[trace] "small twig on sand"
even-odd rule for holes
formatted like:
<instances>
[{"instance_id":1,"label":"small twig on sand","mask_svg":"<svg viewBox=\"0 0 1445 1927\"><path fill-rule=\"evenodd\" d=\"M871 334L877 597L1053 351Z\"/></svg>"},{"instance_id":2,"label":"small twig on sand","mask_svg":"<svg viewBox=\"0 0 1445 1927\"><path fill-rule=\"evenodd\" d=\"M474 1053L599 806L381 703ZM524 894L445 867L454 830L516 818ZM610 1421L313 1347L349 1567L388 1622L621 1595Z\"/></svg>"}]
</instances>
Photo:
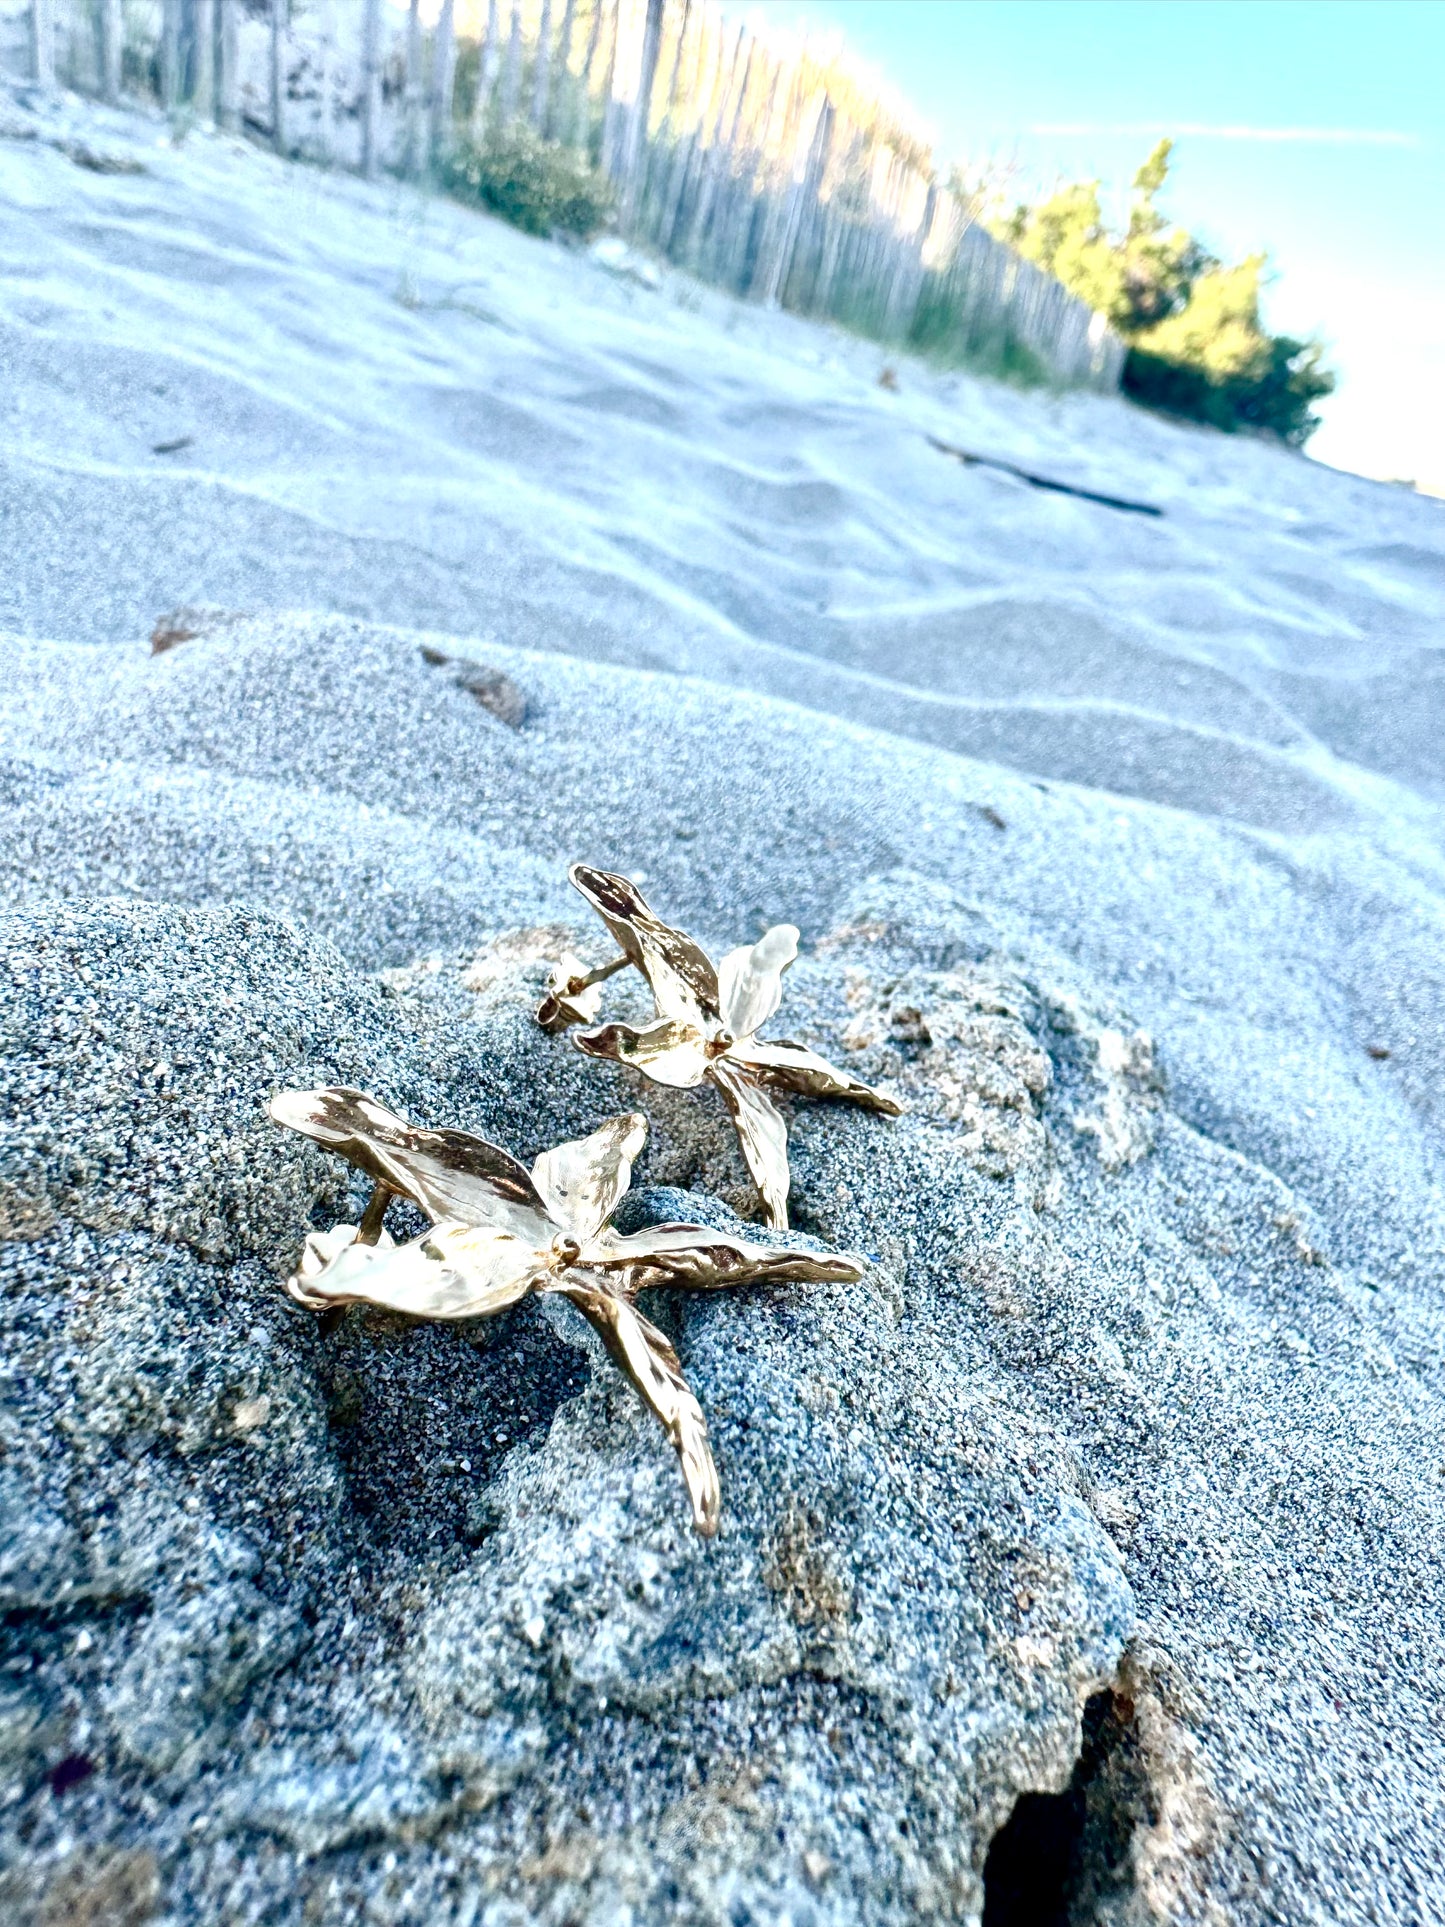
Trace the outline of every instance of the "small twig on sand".
<instances>
[{"instance_id":1,"label":"small twig on sand","mask_svg":"<svg viewBox=\"0 0 1445 1927\"><path fill-rule=\"evenodd\" d=\"M1125 512L1161 517L1164 511L1158 506L1113 496L1076 486L1036 474L1003 459L990 457L967 451L931 435L926 438L935 449L956 459L966 466L983 466L1012 475L1033 487L1072 496Z\"/></svg>"}]
</instances>

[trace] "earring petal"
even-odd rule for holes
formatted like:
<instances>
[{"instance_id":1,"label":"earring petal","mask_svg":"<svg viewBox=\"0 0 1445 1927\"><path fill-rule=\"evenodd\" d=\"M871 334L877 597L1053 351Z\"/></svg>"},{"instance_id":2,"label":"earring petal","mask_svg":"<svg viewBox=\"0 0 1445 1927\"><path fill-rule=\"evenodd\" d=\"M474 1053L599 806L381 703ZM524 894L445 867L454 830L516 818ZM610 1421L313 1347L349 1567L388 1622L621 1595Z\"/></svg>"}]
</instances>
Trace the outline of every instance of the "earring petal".
<instances>
[{"instance_id":1,"label":"earring petal","mask_svg":"<svg viewBox=\"0 0 1445 1927\"><path fill-rule=\"evenodd\" d=\"M554 1221L583 1243L591 1240L607 1220L630 1184L632 1163L641 1152L647 1137L647 1121L641 1114L633 1113L612 1118L585 1139L564 1143L538 1156L532 1168L532 1178Z\"/></svg>"},{"instance_id":2,"label":"earring petal","mask_svg":"<svg viewBox=\"0 0 1445 1927\"><path fill-rule=\"evenodd\" d=\"M722 1022L736 1040L749 1038L774 1015L782 1000L782 974L796 959L799 932L795 926L782 924L769 929L756 945L740 947L726 954L718 970Z\"/></svg>"},{"instance_id":3,"label":"earring petal","mask_svg":"<svg viewBox=\"0 0 1445 1927\"><path fill-rule=\"evenodd\" d=\"M580 962L568 952L549 972L545 994L536 1012L537 1023L545 1030L555 1033L573 1024L594 1022L601 1008L602 993L600 983L585 983L587 972ZM580 988L573 990L570 985L580 983Z\"/></svg>"},{"instance_id":4,"label":"earring petal","mask_svg":"<svg viewBox=\"0 0 1445 1927\"><path fill-rule=\"evenodd\" d=\"M852 1283L863 1277L864 1262L850 1253L828 1254L758 1245L697 1224L666 1224L631 1234L610 1234L584 1250L581 1262L593 1269L623 1273L628 1297L653 1285L712 1290L750 1282Z\"/></svg>"},{"instance_id":5,"label":"earring petal","mask_svg":"<svg viewBox=\"0 0 1445 1927\"><path fill-rule=\"evenodd\" d=\"M632 1066L656 1082L679 1088L690 1088L701 1082L708 1065L702 1034L692 1026L666 1018L640 1029L619 1022L573 1034L576 1047L589 1056L607 1059Z\"/></svg>"},{"instance_id":6,"label":"earring petal","mask_svg":"<svg viewBox=\"0 0 1445 1927\"><path fill-rule=\"evenodd\" d=\"M818 1098L841 1098L887 1115L900 1115L903 1107L895 1100L846 1074L806 1047L790 1042L762 1042L749 1038L728 1052L732 1060L745 1067L759 1084L790 1093Z\"/></svg>"},{"instance_id":7,"label":"earring petal","mask_svg":"<svg viewBox=\"0 0 1445 1927\"><path fill-rule=\"evenodd\" d=\"M469 1224L489 1224L537 1244L551 1236L546 1210L525 1167L500 1148L469 1134L453 1130L430 1131L416 1128L367 1094L343 1086L310 1091L282 1091L266 1107L273 1121L309 1137L417 1204L435 1224L451 1218Z\"/></svg>"},{"instance_id":8,"label":"earring petal","mask_svg":"<svg viewBox=\"0 0 1445 1927\"><path fill-rule=\"evenodd\" d=\"M726 1054L711 1061L708 1071L731 1111L748 1167L767 1208L769 1225L782 1231L787 1228L787 1200L790 1184L785 1121L767 1096Z\"/></svg>"},{"instance_id":9,"label":"earring petal","mask_svg":"<svg viewBox=\"0 0 1445 1927\"><path fill-rule=\"evenodd\" d=\"M346 1244L316 1271L305 1265L287 1284L292 1298L311 1309L327 1309L361 1303L421 1318L451 1320L491 1315L525 1296L539 1270L540 1254L531 1244L494 1228L443 1223L402 1246Z\"/></svg>"},{"instance_id":10,"label":"earring petal","mask_svg":"<svg viewBox=\"0 0 1445 1927\"><path fill-rule=\"evenodd\" d=\"M628 878L575 863L569 871L570 880L602 919L622 949L647 978L660 1014L702 1030L706 1016L716 1018L720 1009L717 974L705 951L684 933L660 921Z\"/></svg>"},{"instance_id":11,"label":"earring petal","mask_svg":"<svg viewBox=\"0 0 1445 1927\"><path fill-rule=\"evenodd\" d=\"M705 1538L716 1534L720 1508L720 1489L701 1406L684 1380L677 1355L665 1335L618 1295L602 1287L587 1284L573 1274L557 1285L559 1293L568 1297L594 1327L612 1359L660 1421L678 1456L692 1507L694 1528Z\"/></svg>"}]
</instances>

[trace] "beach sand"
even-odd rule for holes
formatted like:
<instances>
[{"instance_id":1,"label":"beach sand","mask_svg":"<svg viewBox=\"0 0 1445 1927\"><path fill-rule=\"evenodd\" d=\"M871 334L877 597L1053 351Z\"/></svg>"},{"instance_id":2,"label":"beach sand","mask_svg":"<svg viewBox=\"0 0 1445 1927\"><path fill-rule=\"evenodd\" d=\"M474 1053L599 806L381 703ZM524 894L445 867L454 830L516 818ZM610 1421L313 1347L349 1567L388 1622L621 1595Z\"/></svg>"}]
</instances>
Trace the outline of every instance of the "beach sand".
<instances>
[{"instance_id":1,"label":"beach sand","mask_svg":"<svg viewBox=\"0 0 1445 1927\"><path fill-rule=\"evenodd\" d=\"M38 1920L120 1883L164 1919L922 1922L979 1918L989 1846L1021 1793L1080 1789L1069 1820L1023 1808L1025 1861L1065 1846L1057 1888L1070 1921L1423 1922L1445 1915L1445 1410L1441 1068L1445 1058L1445 505L1099 397L1016 390L521 235L409 188L323 176L214 135L171 144L153 119L14 96L1 140L0 862L12 996L0 1021L4 1441L8 1894ZM526 1155L638 1103L654 1121L641 1210L756 1209L719 1116L583 1061L529 1025L547 956L602 939L564 875L575 858L622 869L716 954L788 918L804 940L779 1022L905 1100L899 1124L802 1104L793 1119L795 1222L871 1259L867 1289L677 1300L672 1328L715 1434L726 1524L712 1548L691 1539L666 1446L577 1336L527 1311L497 1336L346 1329L324 1341L276 1289L304 1230L348 1202L343 1178L263 1120L277 1082L361 1082L424 1120L482 1130ZM929 437L1162 511L1126 513L948 458ZM503 672L526 704L512 727L465 687L468 665ZM1031 1917L999 1848L988 1879L992 1922ZM144 172L101 174L62 151L80 138ZM157 622L187 607L196 636L153 655Z\"/></svg>"}]
</instances>

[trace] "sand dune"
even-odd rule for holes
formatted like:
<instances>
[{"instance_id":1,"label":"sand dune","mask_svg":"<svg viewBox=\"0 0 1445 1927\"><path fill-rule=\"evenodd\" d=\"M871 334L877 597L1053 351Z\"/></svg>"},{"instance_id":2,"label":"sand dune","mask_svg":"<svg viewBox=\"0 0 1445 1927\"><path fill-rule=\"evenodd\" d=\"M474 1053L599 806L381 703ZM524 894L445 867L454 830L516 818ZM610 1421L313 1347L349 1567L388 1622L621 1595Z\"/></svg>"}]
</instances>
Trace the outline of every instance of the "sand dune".
<instances>
[{"instance_id":1,"label":"sand dune","mask_svg":"<svg viewBox=\"0 0 1445 1927\"><path fill-rule=\"evenodd\" d=\"M107 642L143 637L163 608L196 600L250 611L305 606L722 679L1023 769L1205 811L1212 738L1227 736L1220 813L1270 829L1320 827L1349 817L1355 785L1333 758L1439 796L1445 719L1434 669L1445 600L1445 534L1437 503L1325 471L1283 452L1170 425L1103 398L1027 395L910 365L899 395L878 389L879 350L714 297L674 278L653 292L408 191L287 172L198 135L181 151L147 145L145 177L94 177L50 149L7 148L7 512L13 558L0 619L22 633ZM928 434L1165 509L1162 520L1133 518L945 459ZM1038 716L1060 698L1088 706Z\"/></svg>"}]
</instances>

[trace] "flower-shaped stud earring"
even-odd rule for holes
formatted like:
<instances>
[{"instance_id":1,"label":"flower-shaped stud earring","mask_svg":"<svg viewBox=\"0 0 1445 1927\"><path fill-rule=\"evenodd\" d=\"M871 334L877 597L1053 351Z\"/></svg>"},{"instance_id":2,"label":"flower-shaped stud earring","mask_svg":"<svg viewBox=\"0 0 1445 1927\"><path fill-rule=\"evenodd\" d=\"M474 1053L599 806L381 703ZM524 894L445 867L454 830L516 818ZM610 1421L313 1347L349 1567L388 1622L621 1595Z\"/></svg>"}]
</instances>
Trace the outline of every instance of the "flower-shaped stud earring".
<instances>
[{"instance_id":1,"label":"flower-shaped stud earring","mask_svg":"<svg viewBox=\"0 0 1445 1927\"><path fill-rule=\"evenodd\" d=\"M762 1041L756 1034L780 1007L783 971L796 959L798 930L787 923L769 929L757 944L731 950L717 969L697 943L657 918L629 878L576 863L569 871L570 880L605 922L624 954L587 975L558 966L537 1016L545 1029L558 1030L596 1014L595 985L632 962L646 976L657 1008L656 1021L641 1029L615 1022L578 1033L574 1041L585 1054L634 1066L655 1082L689 1089L707 1079L720 1091L732 1115L746 1160L774 1229L786 1229L789 1175L785 1121L768 1096L769 1090L813 1097L845 1099L892 1116L903 1108L891 1098L848 1076L806 1047L790 1041Z\"/></svg>"},{"instance_id":2,"label":"flower-shaped stud earring","mask_svg":"<svg viewBox=\"0 0 1445 1927\"><path fill-rule=\"evenodd\" d=\"M272 1119L335 1152L374 1178L377 1188L359 1226L344 1224L307 1237L297 1272L286 1285L295 1301L314 1310L364 1303L424 1318L454 1320L492 1315L532 1294L565 1296L596 1330L611 1357L661 1422L679 1457L698 1533L709 1537L718 1529L719 1489L704 1418L668 1338L634 1308L638 1293L654 1287L710 1289L757 1281L856 1282L864 1271L859 1259L754 1245L696 1224L666 1224L624 1236L608 1226L646 1138L646 1119L635 1113L612 1118L584 1140L562 1144L538 1156L530 1171L500 1148L459 1131L415 1129L375 1100L353 1089L278 1092L267 1108ZM409 1198L433 1221L429 1232L399 1247L382 1229L386 1206L394 1194Z\"/></svg>"}]
</instances>

